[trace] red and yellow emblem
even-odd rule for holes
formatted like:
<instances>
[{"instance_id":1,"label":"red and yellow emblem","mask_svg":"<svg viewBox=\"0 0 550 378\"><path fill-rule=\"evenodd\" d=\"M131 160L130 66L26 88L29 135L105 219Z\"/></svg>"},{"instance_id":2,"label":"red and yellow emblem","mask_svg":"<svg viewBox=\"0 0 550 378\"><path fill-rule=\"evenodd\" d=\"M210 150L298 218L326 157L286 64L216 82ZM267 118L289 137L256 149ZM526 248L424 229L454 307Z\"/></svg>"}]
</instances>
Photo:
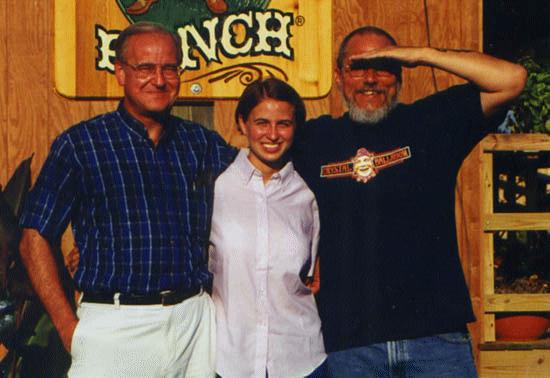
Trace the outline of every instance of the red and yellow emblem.
<instances>
[{"instance_id":1,"label":"red and yellow emblem","mask_svg":"<svg viewBox=\"0 0 550 378\"><path fill-rule=\"evenodd\" d=\"M380 170L398 164L411 157L410 147L409 146L382 153L373 153L364 148L358 149L356 155L349 160L340 162L332 163L321 166L321 171L320 176L324 178L328 178L351 177L358 182L366 183L377 175Z\"/></svg>"}]
</instances>

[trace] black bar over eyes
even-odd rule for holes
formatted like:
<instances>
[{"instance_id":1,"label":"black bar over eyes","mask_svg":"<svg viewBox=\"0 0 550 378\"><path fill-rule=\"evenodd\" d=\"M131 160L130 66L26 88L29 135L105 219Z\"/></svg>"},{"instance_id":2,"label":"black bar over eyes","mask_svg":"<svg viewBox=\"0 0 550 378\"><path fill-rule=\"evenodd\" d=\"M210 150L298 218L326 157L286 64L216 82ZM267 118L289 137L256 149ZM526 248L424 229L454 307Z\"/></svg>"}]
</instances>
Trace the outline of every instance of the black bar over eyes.
<instances>
[{"instance_id":1,"label":"black bar over eyes","mask_svg":"<svg viewBox=\"0 0 550 378\"><path fill-rule=\"evenodd\" d=\"M397 76L400 76L401 69L402 65L397 60L388 58L373 58L371 59L355 59L350 62L349 68L351 71L360 70L364 70L373 69L377 71L386 71L391 73Z\"/></svg>"}]
</instances>

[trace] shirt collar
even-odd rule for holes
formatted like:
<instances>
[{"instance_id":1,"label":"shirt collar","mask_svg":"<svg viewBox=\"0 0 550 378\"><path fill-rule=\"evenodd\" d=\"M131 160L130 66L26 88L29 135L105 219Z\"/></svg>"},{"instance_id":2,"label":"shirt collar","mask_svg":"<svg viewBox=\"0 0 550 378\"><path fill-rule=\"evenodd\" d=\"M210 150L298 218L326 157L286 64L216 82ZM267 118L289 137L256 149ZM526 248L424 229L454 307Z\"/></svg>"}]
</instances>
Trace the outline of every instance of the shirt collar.
<instances>
[{"instance_id":1,"label":"shirt collar","mask_svg":"<svg viewBox=\"0 0 550 378\"><path fill-rule=\"evenodd\" d=\"M241 148L234 162L235 165L239 173L243 180L247 183L251 180L254 175L261 177L262 173L255 167L252 164L248 158L249 150L248 148ZM285 185L292 175L293 175L294 171L293 163L289 160L281 170L277 172L272 176L270 180L276 179L280 178L282 184Z\"/></svg>"},{"instance_id":2,"label":"shirt collar","mask_svg":"<svg viewBox=\"0 0 550 378\"><path fill-rule=\"evenodd\" d=\"M145 139L149 139L146 128L143 123L133 117L126 109L123 104L123 101L121 100L118 105L117 112L125 125L140 136ZM167 122L163 125L164 127L163 134L161 138L161 141L168 137L173 133L176 117L169 115Z\"/></svg>"}]
</instances>

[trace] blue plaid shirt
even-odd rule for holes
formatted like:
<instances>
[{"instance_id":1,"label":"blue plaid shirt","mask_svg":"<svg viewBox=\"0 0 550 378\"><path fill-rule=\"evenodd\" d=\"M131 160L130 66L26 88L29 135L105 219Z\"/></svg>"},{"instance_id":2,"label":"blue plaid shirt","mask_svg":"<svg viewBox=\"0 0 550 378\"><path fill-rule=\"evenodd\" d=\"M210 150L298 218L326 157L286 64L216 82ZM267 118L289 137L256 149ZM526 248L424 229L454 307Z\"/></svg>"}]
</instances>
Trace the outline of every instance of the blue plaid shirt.
<instances>
[{"instance_id":1,"label":"blue plaid shirt","mask_svg":"<svg viewBox=\"0 0 550 378\"><path fill-rule=\"evenodd\" d=\"M102 115L74 126L64 132L54 141L50 153L34 186L27 199L20 223L23 227L36 229L51 242L56 242L71 220L76 242L80 251L80 260L75 278L78 288L85 291L116 292L143 294L172 289L186 289L208 284L211 278L207 268L206 251L212 206L214 180L235 157L237 151L225 143L220 136L196 124L171 116L165 127L164 133L156 147L148 137L145 128L120 105L116 111Z\"/></svg>"}]
</instances>

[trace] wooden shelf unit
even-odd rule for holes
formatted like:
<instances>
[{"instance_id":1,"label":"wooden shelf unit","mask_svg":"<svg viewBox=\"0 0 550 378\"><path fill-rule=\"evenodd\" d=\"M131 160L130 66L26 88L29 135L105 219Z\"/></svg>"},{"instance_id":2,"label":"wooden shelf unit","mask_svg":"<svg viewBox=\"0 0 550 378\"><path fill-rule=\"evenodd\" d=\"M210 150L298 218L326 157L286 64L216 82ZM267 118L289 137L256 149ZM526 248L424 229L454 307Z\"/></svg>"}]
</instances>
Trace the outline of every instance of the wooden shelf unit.
<instances>
[{"instance_id":1,"label":"wooden shelf unit","mask_svg":"<svg viewBox=\"0 0 550 378\"><path fill-rule=\"evenodd\" d=\"M494 251L494 231L521 231L550 230L550 212L508 213L494 213L493 154L498 151L525 152L550 151L550 134L516 134L512 135L492 134L485 138L481 143L482 154L481 167L482 190L481 197L481 212L483 229L481 251L481 303L482 309L480 351L480 377L550 377L550 338L529 342L509 342L495 341L495 314L503 312L550 312L550 294L495 294Z\"/></svg>"}]
</instances>

